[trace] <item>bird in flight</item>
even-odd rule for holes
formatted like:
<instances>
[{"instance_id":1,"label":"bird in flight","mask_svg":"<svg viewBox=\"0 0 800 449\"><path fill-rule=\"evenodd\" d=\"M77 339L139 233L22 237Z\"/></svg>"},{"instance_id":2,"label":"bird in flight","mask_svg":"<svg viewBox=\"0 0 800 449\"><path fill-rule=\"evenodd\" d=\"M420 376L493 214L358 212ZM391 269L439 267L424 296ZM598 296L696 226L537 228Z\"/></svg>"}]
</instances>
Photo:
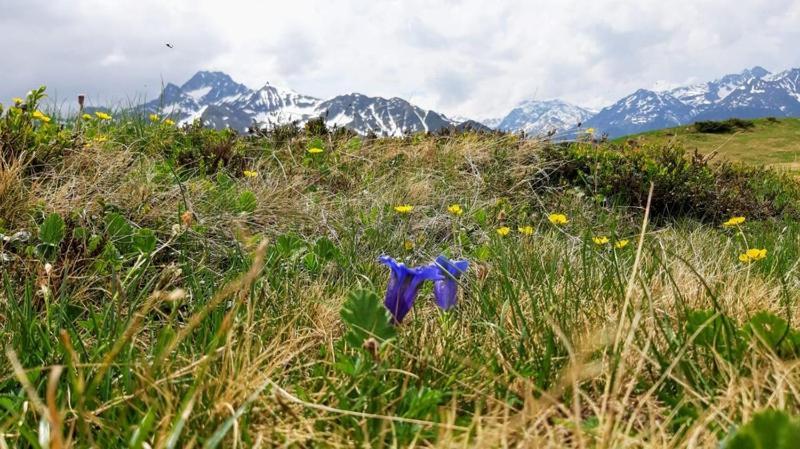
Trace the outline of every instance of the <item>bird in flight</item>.
<instances>
[{"instance_id":1,"label":"bird in flight","mask_svg":"<svg viewBox=\"0 0 800 449\"><path fill-rule=\"evenodd\" d=\"M171 49L174 48L173 44L169 43L164 44L169 48Z\"/></svg>"}]
</instances>

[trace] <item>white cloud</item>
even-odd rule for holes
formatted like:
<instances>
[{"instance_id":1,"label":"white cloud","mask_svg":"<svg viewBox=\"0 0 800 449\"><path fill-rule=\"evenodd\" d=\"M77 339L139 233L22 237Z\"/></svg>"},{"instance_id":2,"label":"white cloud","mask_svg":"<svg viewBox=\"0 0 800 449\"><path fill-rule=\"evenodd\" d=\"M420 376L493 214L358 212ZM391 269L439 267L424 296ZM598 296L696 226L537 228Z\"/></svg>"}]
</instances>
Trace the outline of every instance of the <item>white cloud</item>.
<instances>
[{"instance_id":1,"label":"white cloud","mask_svg":"<svg viewBox=\"0 0 800 449\"><path fill-rule=\"evenodd\" d=\"M87 92L93 101L122 101L139 95L156 96L163 80L181 83L199 69L220 69L254 88L268 81L323 98L356 90L369 95L400 96L452 115L466 115L480 118L504 114L522 99L557 97L591 107L600 107L640 87L681 84L687 80L705 80L758 64L774 70L800 66L800 56L795 46L800 39L800 0L741 0L735 4L721 0L626 1L616 0L505 1L490 5L483 1L364 0L267 2L232 0L222 3L210 0L185 1L127 0L26 1L0 0L0 52L6 67L0 87L0 99L7 99L44 82L60 98L73 98L78 92Z\"/></svg>"}]
</instances>

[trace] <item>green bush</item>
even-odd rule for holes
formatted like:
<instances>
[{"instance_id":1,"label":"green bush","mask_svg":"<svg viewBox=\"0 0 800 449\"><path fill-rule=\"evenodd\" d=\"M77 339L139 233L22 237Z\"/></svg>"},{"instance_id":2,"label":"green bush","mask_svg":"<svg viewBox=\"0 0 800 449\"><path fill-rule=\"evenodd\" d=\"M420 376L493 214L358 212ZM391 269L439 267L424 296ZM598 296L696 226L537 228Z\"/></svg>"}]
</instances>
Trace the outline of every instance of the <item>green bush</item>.
<instances>
[{"instance_id":1,"label":"green bush","mask_svg":"<svg viewBox=\"0 0 800 449\"><path fill-rule=\"evenodd\" d=\"M597 146L581 143L547 146L542 153L546 169L539 173L533 184L537 190L550 190L554 186L577 186L593 196L600 195L608 201L622 206L645 207L651 182L654 187L651 210L653 217L672 218L690 217L705 221L716 221L735 214L761 219L775 217L800 217L800 186L794 179L767 169L731 163L712 164L698 152L690 155L680 147L665 145L639 147L626 144Z\"/></svg>"},{"instance_id":2,"label":"green bush","mask_svg":"<svg viewBox=\"0 0 800 449\"><path fill-rule=\"evenodd\" d=\"M730 133L737 129L746 130L754 127L754 122L750 120L733 118L723 121L699 121L694 124L694 127L697 132L704 133Z\"/></svg>"}]
</instances>

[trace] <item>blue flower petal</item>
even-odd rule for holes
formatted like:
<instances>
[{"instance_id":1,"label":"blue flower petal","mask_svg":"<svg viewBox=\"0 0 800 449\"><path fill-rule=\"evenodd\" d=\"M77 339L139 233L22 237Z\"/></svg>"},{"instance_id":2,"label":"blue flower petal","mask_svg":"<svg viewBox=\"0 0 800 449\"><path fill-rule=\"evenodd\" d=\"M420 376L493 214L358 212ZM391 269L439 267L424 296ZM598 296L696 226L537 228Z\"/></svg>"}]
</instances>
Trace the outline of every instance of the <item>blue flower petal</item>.
<instances>
[{"instance_id":1,"label":"blue flower petal","mask_svg":"<svg viewBox=\"0 0 800 449\"><path fill-rule=\"evenodd\" d=\"M420 287L424 281L429 280L435 281L444 279L440 269L434 264L426 266L414 268L409 268L405 264L400 263L388 256L383 256L379 258L380 263L387 265L391 269L391 273L384 302L385 307L390 311L394 319L395 323L400 323L413 306Z\"/></svg>"},{"instance_id":2,"label":"blue flower petal","mask_svg":"<svg viewBox=\"0 0 800 449\"><path fill-rule=\"evenodd\" d=\"M434 295L435 301L440 308L447 310L456 304L456 300L458 284L457 279L468 269L469 263L465 260L451 260L441 254L435 262L443 275L442 279L436 280L434 284Z\"/></svg>"}]
</instances>

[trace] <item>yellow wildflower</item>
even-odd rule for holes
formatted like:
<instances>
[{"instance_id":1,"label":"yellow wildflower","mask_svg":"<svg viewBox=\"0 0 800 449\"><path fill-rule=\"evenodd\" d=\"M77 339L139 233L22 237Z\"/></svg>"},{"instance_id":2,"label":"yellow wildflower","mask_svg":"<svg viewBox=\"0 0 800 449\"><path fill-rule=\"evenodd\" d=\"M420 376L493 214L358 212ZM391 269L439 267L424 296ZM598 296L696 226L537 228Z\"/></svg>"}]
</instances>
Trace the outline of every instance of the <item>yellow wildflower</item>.
<instances>
[{"instance_id":1,"label":"yellow wildflower","mask_svg":"<svg viewBox=\"0 0 800 449\"><path fill-rule=\"evenodd\" d=\"M165 119L163 123L166 125L170 126L174 126L175 124L176 123L172 120L168 118L166 119Z\"/></svg>"},{"instance_id":2,"label":"yellow wildflower","mask_svg":"<svg viewBox=\"0 0 800 449\"><path fill-rule=\"evenodd\" d=\"M149 120L154 123L158 122L160 121L160 117L156 114L150 114L149 116Z\"/></svg>"},{"instance_id":3,"label":"yellow wildflower","mask_svg":"<svg viewBox=\"0 0 800 449\"><path fill-rule=\"evenodd\" d=\"M243 173L244 176L248 178L253 178L258 176L258 171L244 170Z\"/></svg>"},{"instance_id":4,"label":"yellow wildflower","mask_svg":"<svg viewBox=\"0 0 800 449\"><path fill-rule=\"evenodd\" d=\"M596 245L601 246L605 245L609 243L609 238L604 236L594 236L592 240Z\"/></svg>"},{"instance_id":5,"label":"yellow wildflower","mask_svg":"<svg viewBox=\"0 0 800 449\"><path fill-rule=\"evenodd\" d=\"M524 235L529 236L533 234L534 230L532 226L523 226L518 228L518 232L519 232Z\"/></svg>"},{"instance_id":6,"label":"yellow wildflower","mask_svg":"<svg viewBox=\"0 0 800 449\"><path fill-rule=\"evenodd\" d=\"M24 101L23 99L19 97L16 97L12 99L12 101L15 105L19 105L23 103Z\"/></svg>"},{"instance_id":7,"label":"yellow wildflower","mask_svg":"<svg viewBox=\"0 0 800 449\"><path fill-rule=\"evenodd\" d=\"M510 232L510 228L506 226L505 226L498 228L496 231L499 236L503 237L507 236Z\"/></svg>"},{"instance_id":8,"label":"yellow wildflower","mask_svg":"<svg viewBox=\"0 0 800 449\"><path fill-rule=\"evenodd\" d=\"M737 216L731 218L722 225L725 227L732 227L740 225L744 223L746 219L744 216Z\"/></svg>"},{"instance_id":9,"label":"yellow wildflower","mask_svg":"<svg viewBox=\"0 0 800 449\"><path fill-rule=\"evenodd\" d=\"M95 114L96 117L101 120L111 120L112 118L112 116L104 112L100 111L96 111Z\"/></svg>"},{"instance_id":10,"label":"yellow wildflower","mask_svg":"<svg viewBox=\"0 0 800 449\"><path fill-rule=\"evenodd\" d=\"M767 249L748 249L746 252L739 255L739 259L741 262L748 263L764 259L767 257Z\"/></svg>"},{"instance_id":11,"label":"yellow wildflower","mask_svg":"<svg viewBox=\"0 0 800 449\"><path fill-rule=\"evenodd\" d=\"M46 116L45 114L38 110L36 110L32 115L33 118L41 121L45 123L47 123L51 121L50 117Z\"/></svg>"},{"instance_id":12,"label":"yellow wildflower","mask_svg":"<svg viewBox=\"0 0 800 449\"><path fill-rule=\"evenodd\" d=\"M615 248L620 249L621 249L627 246L630 240L624 239L618 241L614 244Z\"/></svg>"},{"instance_id":13,"label":"yellow wildflower","mask_svg":"<svg viewBox=\"0 0 800 449\"><path fill-rule=\"evenodd\" d=\"M93 140L97 143L102 143L107 141L108 139L108 137L104 135L97 135L99 136L95 136Z\"/></svg>"},{"instance_id":14,"label":"yellow wildflower","mask_svg":"<svg viewBox=\"0 0 800 449\"><path fill-rule=\"evenodd\" d=\"M93 117L89 114L85 113L82 115L82 119L85 120L89 120Z\"/></svg>"},{"instance_id":15,"label":"yellow wildflower","mask_svg":"<svg viewBox=\"0 0 800 449\"><path fill-rule=\"evenodd\" d=\"M322 148L316 147L314 147L307 150L309 154L318 154L323 152L324 151Z\"/></svg>"},{"instance_id":16,"label":"yellow wildflower","mask_svg":"<svg viewBox=\"0 0 800 449\"><path fill-rule=\"evenodd\" d=\"M403 244L406 251L412 251L414 248L414 242L410 240L405 240Z\"/></svg>"},{"instance_id":17,"label":"yellow wildflower","mask_svg":"<svg viewBox=\"0 0 800 449\"><path fill-rule=\"evenodd\" d=\"M562 225L567 224L569 220L568 219L566 215L559 213L553 213L548 216L548 219L552 224L557 225Z\"/></svg>"},{"instance_id":18,"label":"yellow wildflower","mask_svg":"<svg viewBox=\"0 0 800 449\"><path fill-rule=\"evenodd\" d=\"M448 207L448 212L456 216L460 216L463 214L463 210L459 204L453 204Z\"/></svg>"},{"instance_id":19,"label":"yellow wildflower","mask_svg":"<svg viewBox=\"0 0 800 449\"><path fill-rule=\"evenodd\" d=\"M595 128L588 128L587 130L586 128L586 133L592 135L595 133Z\"/></svg>"},{"instance_id":20,"label":"yellow wildflower","mask_svg":"<svg viewBox=\"0 0 800 449\"><path fill-rule=\"evenodd\" d=\"M412 212L414 207L415 206L409 205L399 205L394 207L394 209L397 213L404 214L408 214Z\"/></svg>"}]
</instances>

